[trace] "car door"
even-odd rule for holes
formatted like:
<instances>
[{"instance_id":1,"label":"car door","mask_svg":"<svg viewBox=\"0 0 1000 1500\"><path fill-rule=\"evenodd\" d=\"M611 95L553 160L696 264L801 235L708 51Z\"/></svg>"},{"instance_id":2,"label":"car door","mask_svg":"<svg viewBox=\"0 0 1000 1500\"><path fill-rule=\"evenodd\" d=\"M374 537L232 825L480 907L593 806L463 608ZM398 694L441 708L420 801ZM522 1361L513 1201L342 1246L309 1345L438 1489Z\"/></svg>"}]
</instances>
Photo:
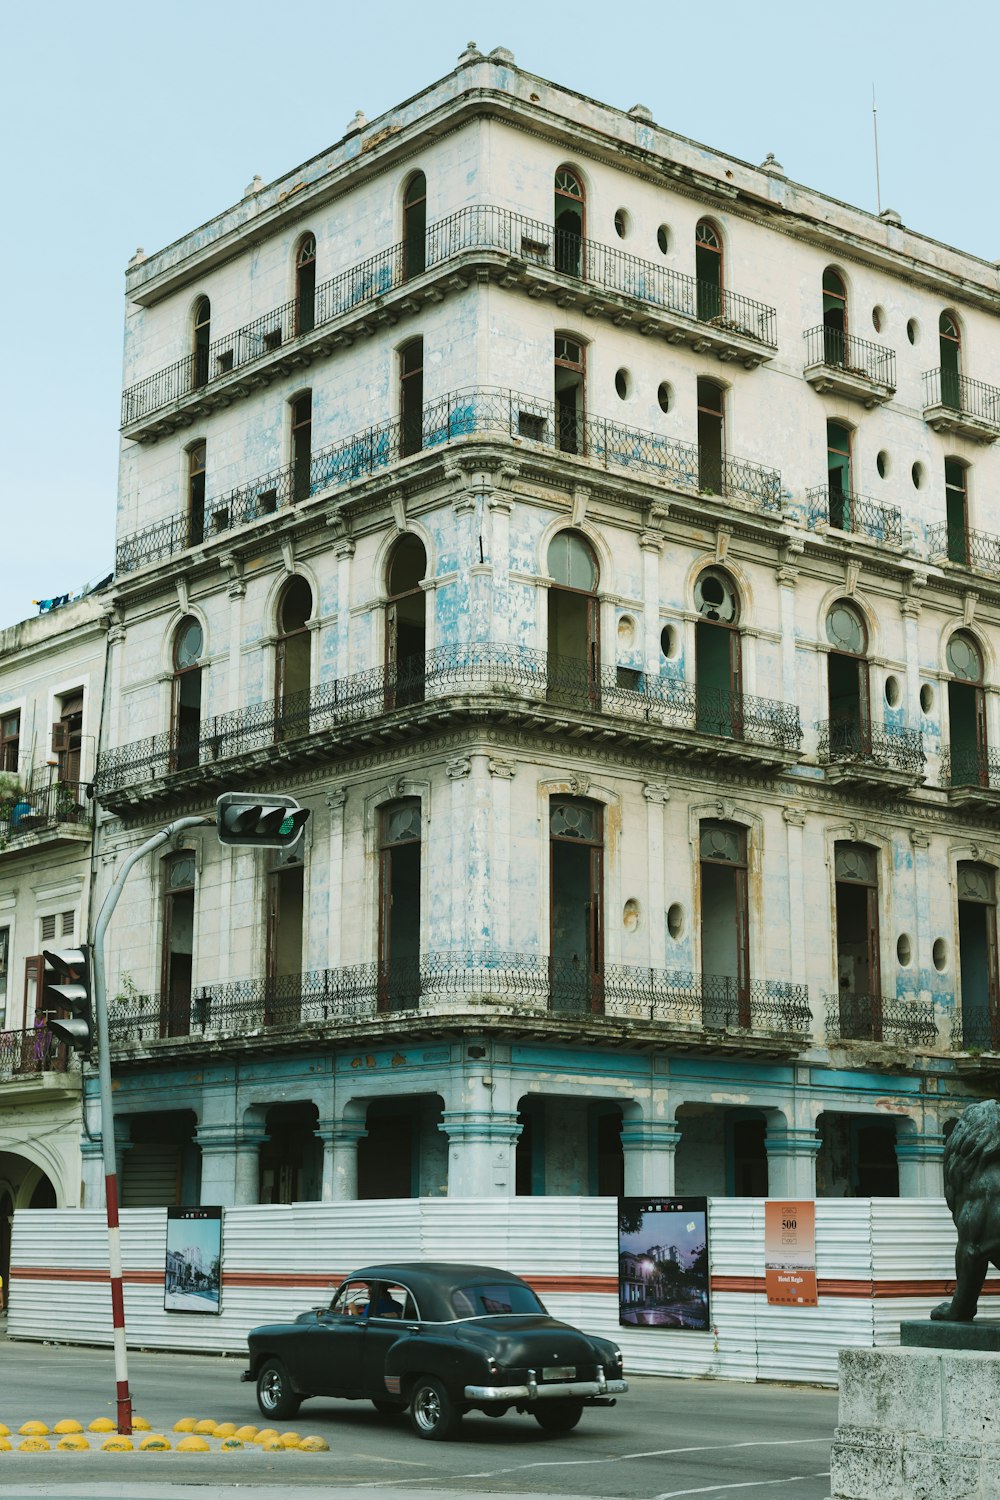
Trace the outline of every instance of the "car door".
<instances>
[{"instance_id":1,"label":"car door","mask_svg":"<svg viewBox=\"0 0 1000 1500\"><path fill-rule=\"evenodd\" d=\"M363 1392L370 1399L386 1399L387 1393L384 1381L384 1372L387 1353L400 1337L417 1324L418 1319L415 1301L407 1286L395 1281L376 1282L367 1319L368 1326L363 1347Z\"/></svg>"},{"instance_id":2,"label":"car door","mask_svg":"<svg viewBox=\"0 0 1000 1500\"><path fill-rule=\"evenodd\" d=\"M355 1397L362 1395L364 1348L367 1335L368 1311L374 1288L367 1280L352 1278L339 1288L329 1309L319 1315L316 1323L310 1326L304 1350L301 1377L296 1383L313 1394Z\"/></svg>"}]
</instances>

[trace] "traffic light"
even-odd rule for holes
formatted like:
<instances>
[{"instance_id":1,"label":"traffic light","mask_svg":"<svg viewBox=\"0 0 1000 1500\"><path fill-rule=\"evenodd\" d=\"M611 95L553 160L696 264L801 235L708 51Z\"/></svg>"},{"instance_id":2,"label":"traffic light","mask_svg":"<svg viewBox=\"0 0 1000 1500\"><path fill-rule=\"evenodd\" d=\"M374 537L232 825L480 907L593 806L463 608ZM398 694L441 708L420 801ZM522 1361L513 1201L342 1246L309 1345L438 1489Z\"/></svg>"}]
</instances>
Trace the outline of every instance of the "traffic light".
<instances>
[{"instance_id":1,"label":"traffic light","mask_svg":"<svg viewBox=\"0 0 1000 1500\"><path fill-rule=\"evenodd\" d=\"M93 1048L95 1023L91 990L90 955L86 947L58 950L43 950L43 1010L47 1012L48 1029L57 1040L64 1042L88 1058ZM56 1009L70 1011L69 1017L52 1016L51 1012Z\"/></svg>"},{"instance_id":2,"label":"traffic light","mask_svg":"<svg viewBox=\"0 0 1000 1500\"><path fill-rule=\"evenodd\" d=\"M301 807L293 798L277 794L226 792L217 801L217 830L220 844L289 849L297 842L310 815L310 810Z\"/></svg>"}]
</instances>

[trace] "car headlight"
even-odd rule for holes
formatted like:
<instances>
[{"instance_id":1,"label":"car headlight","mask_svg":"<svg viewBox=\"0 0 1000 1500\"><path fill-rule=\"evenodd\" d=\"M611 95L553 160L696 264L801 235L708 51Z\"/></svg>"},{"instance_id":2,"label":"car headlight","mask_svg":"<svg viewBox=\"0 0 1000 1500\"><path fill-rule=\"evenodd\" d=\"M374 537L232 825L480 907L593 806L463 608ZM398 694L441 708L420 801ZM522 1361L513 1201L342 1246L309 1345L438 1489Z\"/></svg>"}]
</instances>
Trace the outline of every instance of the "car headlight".
<instances>
[{"instance_id":1,"label":"car headlight","mask_svg":"<svg viewBox=\"0 0 1000 1500\"><path fill-rule=\"evenodd\" d=\"M488 1356L486 1360L488 1374L494 1379L499 1373L499 1364L493 1356Z\"/></svg>"}]
</instances>

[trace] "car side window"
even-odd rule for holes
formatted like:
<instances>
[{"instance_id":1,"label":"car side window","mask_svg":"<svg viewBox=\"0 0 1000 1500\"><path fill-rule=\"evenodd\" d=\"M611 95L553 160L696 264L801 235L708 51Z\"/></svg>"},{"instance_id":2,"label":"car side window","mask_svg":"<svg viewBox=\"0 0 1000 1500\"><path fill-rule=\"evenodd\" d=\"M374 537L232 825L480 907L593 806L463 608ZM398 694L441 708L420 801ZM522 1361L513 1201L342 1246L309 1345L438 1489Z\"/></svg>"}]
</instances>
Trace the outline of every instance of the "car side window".
<instances>
[{"instance_id":1,"label":"car side window","mask_svg":"<svg viewBox=\"0 0 1000 1500\"><path fill-rule=\"evenodd\" d=\"M373 1290L367 1281L352 1280L344 1284L336 1294L330 1310L332 1316L355 1317L367 1317Z\"/></svg>"},{"instance_id":2,"label":"car side window","mask_svg":"<svg viewBox=\"0 0 1000 1500\"><path fill-rule=\"evenodd\" d=\"M378 1288L371 1315L409 1321L417 1320L418 1316L414 1299L408 1289L402 1285L391 1283L381 1283Z\"/></svg>"}]
</instances>

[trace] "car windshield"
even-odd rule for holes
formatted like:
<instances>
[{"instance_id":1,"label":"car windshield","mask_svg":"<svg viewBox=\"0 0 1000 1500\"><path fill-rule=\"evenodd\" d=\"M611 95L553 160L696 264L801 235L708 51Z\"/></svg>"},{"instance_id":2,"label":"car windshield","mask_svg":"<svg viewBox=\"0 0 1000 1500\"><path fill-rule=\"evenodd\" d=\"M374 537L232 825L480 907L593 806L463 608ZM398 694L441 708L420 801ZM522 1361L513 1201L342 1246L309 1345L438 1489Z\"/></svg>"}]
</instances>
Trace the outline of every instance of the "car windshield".
<instances>
[{"instance_id":1,"label":"car windshield","mask_svg":"<svg viewBox=\"0 0 1000 1500\"><path fill-rule=\"evenodd\" d=\"M545 1313L544 1307L530 1287L521 1283L478 1284L455 1289L451 1294L452 1307L458 1317L469 1317Z\"/></svg>"}]
</instances>

